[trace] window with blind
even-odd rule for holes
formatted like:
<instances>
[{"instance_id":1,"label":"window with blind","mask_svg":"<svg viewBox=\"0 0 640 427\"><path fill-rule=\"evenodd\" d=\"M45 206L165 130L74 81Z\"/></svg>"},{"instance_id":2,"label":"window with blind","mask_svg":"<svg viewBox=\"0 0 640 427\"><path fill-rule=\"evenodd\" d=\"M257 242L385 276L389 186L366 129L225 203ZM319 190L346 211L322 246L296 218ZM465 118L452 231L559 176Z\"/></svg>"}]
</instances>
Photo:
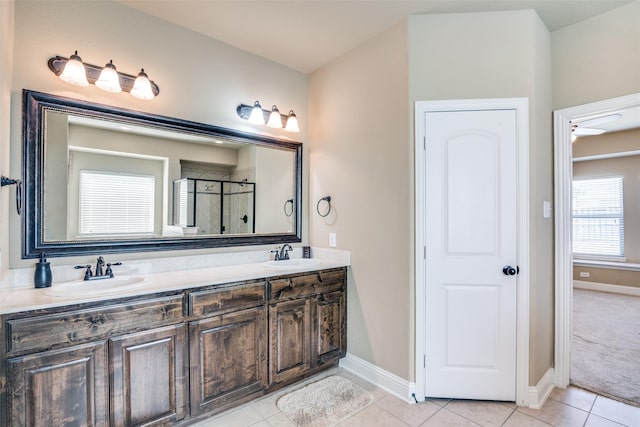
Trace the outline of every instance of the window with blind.
<instances>
[{"instance_id":1,"label":"window with blind","mask_svg":"<svg viewBox=\"0 0 640 427\"><path fill-rule=\"evenodd\" d=\"M573 253L597 256L624 256L624 220L623 197L623 176L613 176L577 180L573 180L573 199L572 203L573 225Z\"/></svg>"},{"instance_id":2,"label":"window with blind","mask_svg":"<svg viewBox=\"0 0 640 427\"><path fill-rule=\"evenodd\" d=\"M79 211L80 235L136 235L153 233L154 223L154 209L155 177L151 175L137 175L133 174L86 170L80 170L80 197L82 201Z\"/></svg>"}]
</instances>

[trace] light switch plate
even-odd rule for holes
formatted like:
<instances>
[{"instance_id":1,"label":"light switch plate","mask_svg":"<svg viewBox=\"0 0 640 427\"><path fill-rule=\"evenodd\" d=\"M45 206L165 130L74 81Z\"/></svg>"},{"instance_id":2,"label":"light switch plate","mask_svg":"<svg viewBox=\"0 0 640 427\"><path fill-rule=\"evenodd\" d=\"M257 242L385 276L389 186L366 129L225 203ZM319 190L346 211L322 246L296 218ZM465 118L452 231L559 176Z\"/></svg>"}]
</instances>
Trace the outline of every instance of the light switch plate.
<instances>
[{"instance_id":1,"label":"light switch plate","mask_svg":"<svg viewBox=\"0 0 640 427\"><path fill-rule=\"evenodd\" d=\"M549 201L543 201L543 217L546 218L551 218L552 209L551 202Z\"/></svg>"},{"instance_id":2,"label":"light switch plate","mask_svg":"<svg viewBox=\"0 0 640 427\"><path fill-rule=\"evenodd\" d=\"M332 232L330 233L329 234L329 247L336 247L336 233Z\"/></svg>"}]
</instances>

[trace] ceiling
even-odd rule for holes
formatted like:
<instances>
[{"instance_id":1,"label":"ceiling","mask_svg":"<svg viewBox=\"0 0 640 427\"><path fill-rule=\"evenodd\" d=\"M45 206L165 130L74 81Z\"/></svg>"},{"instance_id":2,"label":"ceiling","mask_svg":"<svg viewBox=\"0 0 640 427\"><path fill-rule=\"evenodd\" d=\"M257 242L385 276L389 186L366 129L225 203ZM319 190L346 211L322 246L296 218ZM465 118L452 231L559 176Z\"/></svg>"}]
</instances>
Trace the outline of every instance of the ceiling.
<instances>
[{"instance_id":1,"label":"ceiling","mask_svg":"<svg viewBox=\"0 0 640 427\"><path fill-rule=\"evenodd\" d=\"M146 13L208 36L306 74L315 71L411 14L462 13L534 9L551 32L629 3L634 0L416 0L412 1L396 0L166 0L159 1L138 0L116 0L121 3Z\"/></svg>"}]
</instances>

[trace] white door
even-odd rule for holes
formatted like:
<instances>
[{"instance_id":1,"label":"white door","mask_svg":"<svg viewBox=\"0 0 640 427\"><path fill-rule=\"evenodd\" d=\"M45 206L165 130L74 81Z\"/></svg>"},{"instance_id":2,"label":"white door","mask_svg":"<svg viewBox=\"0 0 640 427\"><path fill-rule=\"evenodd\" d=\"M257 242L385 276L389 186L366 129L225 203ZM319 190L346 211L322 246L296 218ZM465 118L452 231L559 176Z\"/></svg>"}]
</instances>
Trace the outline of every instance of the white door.
<instances>
[{"instance_id":1,"label":"white door","mask_svg":"<svg viewBox=\"0 0 640 427\"><path fill-rule=\"evenodd\" d=\"M426 141L425 225L426 259L425 266L426 328L425 388L427 397L436 397L514 401L516 397L516 359L517 211L517 141L516 110L503 110L428 112L424 114Z\"/></svg>"}]
</instances>

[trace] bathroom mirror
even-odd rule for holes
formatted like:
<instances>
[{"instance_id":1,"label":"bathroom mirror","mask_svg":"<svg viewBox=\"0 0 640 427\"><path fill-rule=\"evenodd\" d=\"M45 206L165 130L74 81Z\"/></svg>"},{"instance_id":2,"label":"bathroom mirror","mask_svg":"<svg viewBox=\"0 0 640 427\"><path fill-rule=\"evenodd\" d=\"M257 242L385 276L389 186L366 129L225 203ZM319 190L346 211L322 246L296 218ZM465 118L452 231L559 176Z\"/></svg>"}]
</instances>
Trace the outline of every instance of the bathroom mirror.
<instances>
[{"instance_id":1,"label":"bathroom mirror","mask_svg":"<svg viewBox=\"0 0 640 427\"><path fill-rule=\"evenodd\" d=\"M254 135L215 126L24 90L23 95L23 179L25 187L25 209L23 217L23 258L36 258L42 252L53 256L142 251L173 250L301 242L302 144L295 142Z\"/></svg>"}]
</instances>

